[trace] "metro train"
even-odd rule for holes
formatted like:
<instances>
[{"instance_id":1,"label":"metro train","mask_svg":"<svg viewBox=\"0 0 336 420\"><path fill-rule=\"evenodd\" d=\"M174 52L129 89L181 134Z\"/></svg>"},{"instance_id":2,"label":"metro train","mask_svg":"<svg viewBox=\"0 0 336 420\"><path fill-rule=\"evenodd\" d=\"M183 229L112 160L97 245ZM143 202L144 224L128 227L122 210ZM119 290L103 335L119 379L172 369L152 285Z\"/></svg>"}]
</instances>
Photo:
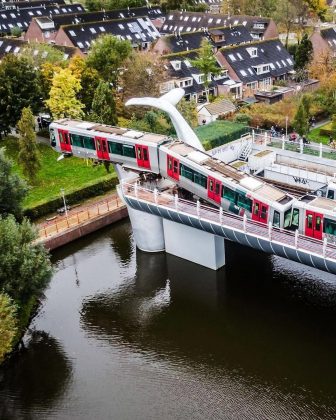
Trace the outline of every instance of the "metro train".
<instances>
[{"instance_id":1,"label":"metro train","mask_svg":"<svg viewBox=\"0 0 336 420\"><path fill-rule=\"evenodd\" d=\"M268 183L241 172L204 152L175 139L163 135L148 133L100 124L69 119L54 121L50 126L50 134L51 146L57 151L63 154L109 162L122 165L124 169L128 169L141 173L146 172L155 174L171 180L180 187L205 200L230 212L240 215L246 214L247 218L263 223L270 223L276 227L291 230L298 230L301 234L321 240L325 237L332 242L336 242L336 202L332 199L310 195L297 199Z\"/></svg>"}]
</instances>

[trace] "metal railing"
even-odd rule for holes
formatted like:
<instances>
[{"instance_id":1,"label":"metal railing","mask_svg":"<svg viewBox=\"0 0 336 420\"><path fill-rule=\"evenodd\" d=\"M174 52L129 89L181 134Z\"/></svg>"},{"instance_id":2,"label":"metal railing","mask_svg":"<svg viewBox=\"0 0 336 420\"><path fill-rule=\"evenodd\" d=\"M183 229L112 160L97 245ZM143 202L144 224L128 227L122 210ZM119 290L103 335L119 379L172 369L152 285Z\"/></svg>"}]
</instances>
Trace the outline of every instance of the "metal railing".
<instances>
[{"instance_id":1,"label":"metal railing","mask_svg":"<svg viewBox=\"0 0 336 420\"><path fill-rule=\"evenodd\" d=\"M272 243L275 243L317 255L321 257L336 260L336 246L328 242L326 238L322 241L299 234L298 229L294 232L274 227L271 223L267 224L247 219L246 214L242 217L225 211L221 208L215 208L202 204L198 201L194 202L180 198L176 195L159 192L157 189L152 190L139 186L137 182L133 184L121 183L122 190L125 197L130 197L145 202L149 202L158 206L184 214L193 216L199 219L248 234L258 238L265 239Z\"/></svg>"},{"instance_id":2,"label":"metal railing","mask_svg":"<svg viewBox=\"0 0 336 420\"><path fill-rule=\"evenodd\" d=\"M117 194L95 203L80 210L76 212L70 211L67 216L65 214L61 219L57 218L50 220L42 224L38 225L38 234L41 239L50 237L56 235L69 229L80 225L89 220L94 219L101 215L105 214L118 208L124 206L124 205L120 199Z\"/></svg>"}]
</instances>

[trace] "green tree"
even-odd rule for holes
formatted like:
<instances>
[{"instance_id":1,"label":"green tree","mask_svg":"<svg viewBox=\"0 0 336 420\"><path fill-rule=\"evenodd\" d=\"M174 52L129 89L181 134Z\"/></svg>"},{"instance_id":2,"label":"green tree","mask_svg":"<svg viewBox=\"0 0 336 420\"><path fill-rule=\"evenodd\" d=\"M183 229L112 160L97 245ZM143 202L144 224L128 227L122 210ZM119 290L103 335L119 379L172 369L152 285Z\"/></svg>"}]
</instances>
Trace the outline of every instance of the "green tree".
<instances>
[{"instance_id":1,"label":"green tree","mask_svg":"<svg viewBox=\"0 0 336 420\"><path fill-rule=\"evenodd\" d=\"M98 86L95 92L92 104L92 113L90 117L93 121L106 124L113 125L117 125L118 119L116 113L116 107L114 98L112 90L108 83L101 81Z\"/></svg>"},{"instance_id":2,"label":"green tree","mask_svg":"<svg viewBox=\"0 0 336 420\"><path fill-rule=\"evenodd\" d=\"M190 126L194 128L198 125L197 112L197 105L195 101L191 100L192 101L187 101L187 100L183 98L179 103L177 106L177 108L186 120Z\"/></svg>"},{"instance_id":3,"label":"green tree","mask_svg":"<svg viewBox=\"0 0 336 420\"><path fill-rule=\"evenodd\" d=\"M13 302L8 295L1 293L0 296L0 364L4 359L5 355L11 351L13 342L15 338L17 331L17 316L16 318L17 311L17 307Z\"/></svg>"},{"instance_id":4,"label":"green tree","mask_svg":"<svg viewBox=\"0 0 336 420\"><path fill-rule=\"evenodd\" d=\"M24 46L20 53L20 56L25 58L36 68L40 68L41 65L45 63L58 64L63 63L65 61L64 57L64 53L61 49L46 43L30 42Z\"/></svg>"},{"instance_id":5,"label":"green tree","mask_svg":"<svg viewBox=\"0 0 336 420\"><path fill-rule=\"evenodd\" d=\"M62 69L54 75L50 92L50 97L45 102L52 114L54 119L65 118L82 118L84 114L83 111L84 106L76 97L81 88L80 80L74 76L70 69L66 68L67 69Z\"/></svg>"},{"instance_id":6,"label":"green tree","mask_svg":"<svg viewBox=\"0 0 336 420\"><path fill-rule=\"evenodd\" d=\"M25 58L18 57L13 54L7 54L2 60L0 64L0 132L9 132L10 128L15 126L20 117L23 108L30 106L34 112L38 111L41 106L41 94L38 75L32 64Z\"/></svg>"},{"instance_id":7,"label":"green tree","mask_svg":"<svg viewBox=\"0 0 336 420\"><path fill-rule=\"evenodd\" d=\"M123 66L125 61L130 55L132 51L132 44L127 40L121 40L114 36L109 34L98 37L88 53L87 61L87 65L95 69L99 74L102 79L113 84L116 89L120 71Z\"/></svg>"},{"instance_id":8,"label":"green tree","mask_svg":"<svg viewBox=\"0 0 336 420\"><path fill-rule=\"evenodd\" d=\"M21 224L17 223L12 215L5 218L0 218L0 241L1 245L0 262L0 289L21 305L26 303L33 297L37 298L40 297L51 276L52 269L47 252L43 245L36 244L37 234L35 230L26 218Z\"/></svg>"},{"instance_id":9,"label":"green tree","mask_svg":"<svg viewBox=\"0 0 336 420\"><path fill-rule=\"evenodd\" d=\"M277 2L276 3L276 8L274 13L274 17L277 23L280 23L285 28L286 32L286 36L285 45L288 50L288 44L289 34L295 24L295 20L297 19L297 12L296 3L291 0L282 0Z\"/></svg>"},{"instance_id":10,"label":"green tree","mask_svg":"<svg viewBox=\"0 0 336 420\"><path fill-rule=\"evenodd\" d=\"M203 39L199 50L197 59L191 61L191 64L200 71L203 76L203 82L205 89L206 93L207 101L209 101L209 85L211 80L211 76L220 74L222 70L221 69L218 64L213 53L212 46L210 42L206 39Z\"/></svg>"},{"instance_id":11,"label":"green tree","mask_svg":"<svg viewBox=\"0 0 336 420\"><path fill-rule=\"evenodd\" d=\"M16 26L14 27L12 27L10 33L11 31L11 35L15 37L20 37L22 34L22 29L20 27Z\"/></svg>"},{"instance_id":12,"label":"green tree","mask_svg":"<svg viewBox=\"0 0 336 420\"><path fill-rule=\"evenodd\" d=\"M22 203L26 195L28 190L26 182L21 179L18 175L12 173L13 165L12 161L8 159L5 155L5 149L0 147L0 217L1 215L5 216L9 214L13 214L16 218L20 218L22 215Z\"/></svg>"},{"instance_id":13,"label":"green tree","mask_svg":"<svg viewBox=\"0 0 336 420\"><path fill-rule=\"evenodd\" d=\"M309 63L311 61L313 50L312 44L309 38L307 33L305 33L297 47L295 57L295 62L294 66L295 70L299 70L305 68Z\"/></svg>"},{"instance_id":14,"label":"green tree","mask_svg":"<svg viewBox=\"0 0 336 420\"><path fill-rule=\"evenodd\" d=\"M294 118L293 125L294 123L294 128L299 135L302 136L308 133L309 129L309 127L308 116L303 102L301 101L299 105L298 109Z\"/></svg>"},{"instance_id":15,"label":"green tree","mask_svg":"<svg viewBox=\"0 0 336 420\"><path fill-rule=\"evenodd\" d=\"M36 140L35 125L35 120L30 108L23 108L21 118L19 121L17 126L20 134L19 147L19 153L18 158L22 168L23 174L29 179L31 183L34 183L38 172L41 167L37 146Z\"/></svg>"}]
</instances>

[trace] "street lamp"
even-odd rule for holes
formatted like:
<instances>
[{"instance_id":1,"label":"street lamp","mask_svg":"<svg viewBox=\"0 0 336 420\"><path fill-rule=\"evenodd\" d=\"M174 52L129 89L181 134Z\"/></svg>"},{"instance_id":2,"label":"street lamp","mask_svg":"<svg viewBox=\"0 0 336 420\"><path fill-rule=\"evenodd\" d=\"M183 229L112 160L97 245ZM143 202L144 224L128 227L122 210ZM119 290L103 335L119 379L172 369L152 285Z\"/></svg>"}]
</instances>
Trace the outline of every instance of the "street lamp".
<instances>
[{"instance_id":1,"label":"street lamp","mask_svg":"<svg viewBox=\"0 0 336 420\"><path fill-rule=\"evenodd\" d=\"M287 115L286 118L286 139L287 141L288 131L288 121L289 117Z\"/></svg>"},{"instance_id":2,"label":"street lamp","mask_svg":"<svg viewBox=\"0 0 336 420\"><path fill-rule=\"evenodd\" d=\"M66 217L68 217L68 213L67 208L65 197L64 190L62 187L60 190L62 198L63 198L63 202L65 211Z\"/></svg>"}]
</instances>

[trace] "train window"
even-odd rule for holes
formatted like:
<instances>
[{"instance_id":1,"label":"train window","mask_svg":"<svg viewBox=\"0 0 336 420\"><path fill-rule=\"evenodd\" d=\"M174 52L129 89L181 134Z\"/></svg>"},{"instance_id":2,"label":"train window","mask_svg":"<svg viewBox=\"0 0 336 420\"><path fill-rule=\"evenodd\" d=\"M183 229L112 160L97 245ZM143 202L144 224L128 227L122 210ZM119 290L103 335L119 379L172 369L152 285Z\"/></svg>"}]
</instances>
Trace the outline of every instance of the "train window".
<instances>
[{"instance_id":1,"label":"train window","mask_svg":"<svg viewBox=\"0 0 336 420\"><path fill-rule=\"evenodd\" d=\"M321 218L320 216L316 216L315 223L315 229L316 231L320 231L321 229Z\"/></svg>"},{"instance_id":2,"label":"train window","mask_svg":"<svg viewBox=\"0 0 336 420\"><path fill-rule=\"evenodd\" d=\"M90 149L91 150L95 150L95 146L94 139L90 137L83 137L83 144L84 148Z\"/></svg>"},{"instance_id":3,"label":"train window","mask_svg":"<svg viewBox=\"0 0 336 420\"><path fill-rule=\"evenodd\" d=\"M180 174L184 177L192 181L193 181L194 175L194 171L186 166L182 164L180 166Z\"/></svg>"},{"instance_id":4,"label":"train window","mask_svg":"<svg viewBox=\"0 0 336 420\"><path fill-rule=\"evenodd\" d=\"M148 161L148 150L145 148L143 148L143 160Z\"/></svg>"},{"instance_id":5,"label":"train window","mask_svg":"<svg viewBox=\"0 0 336 420\"><path fill-rule=\"evenodd\" d=\"M134 158L136 157L135 152L135 147L131 145L123 145L122 148L122 154L125 156Z\"/></svg>"},{"instance_id":6,"label":"train window","mask_svg":"<svg viewBox=\"0 0 336 420\"><path fill-rule=\"evenodd\" d=\"M289 228L291 225L292 215L292 211L291 209L287 209L289 210L285 211L284 216L284 228Z\"/></svg>"},{"instance_id":7,"label":"train window","mask_svg":"<svg viewBox=\"0 0 336 420\"><path fill-rule=\"evenodd\" d=\"M209 181L209 190L212 191L213 191L213 181L211 178Z\"/></svg>"},{"instance_id":8,"label":"train window","mask_svg":"<svg viewBox=\"0 0 336 420\"><path fill-rule=\"evenodd\" d=\"M54 147L56 146L56 140L55 133L53 129L50 129L50 138L51 146Z\"/></svg>"},{"instance_id":9,"label":"train window","mask_svg":"<svg viewBox=\"0 0 336 420\"><path fill-rule=\"evenodd\" d=\"M120 143L115 142L111 142L109 141L108 143L109 151L112 155L113 154L123 155L123 145Z\"/></svg>"},{"instance_id":10,"label":"train window","mask_svg":"<svg viewBox=\"0 0 336 420\"><path fill-rule=\"evenodd\" d=\"M293 208L291 223L291 226L298 228L299 226L299 216L300 212L299 209L295 208Z\"/></svg>"},{"instance_id":11,"label":"train window","mask_svg":"<svg viewBox=\"0 0 336 420\"><path fill-rule=\"evenodd\" d=\"M199 185L203 187L203 188L207 188L207 177L197 172L195 172L194 175L194 182Z\"/></svg>"},{"instance_id":12,"label":"train window","mask_svg":"<svg viewBox=\"0 0 336 420\"><path fill-rule=\"evenodd\" d=\"M225 186L224 187L222 193L223 193L223 197L232 202L236 202L235 201L236 194L235 191Z\"/></svg>"},{"instance_id":13,"label":"train window","mask_svg":"<svg viewBox=\"0 0 336 420\"><path fill-rule=\"evenodd\" d=\"M308 214L307 217L307 227L308 229L312 229L313 227L313 216L312 214Z\"/></svg>"},{"instance_id":14,"label":"train window","mask_svg":"<svg viewBox=\"0 0 336 420\"><path fill-rule=\"evenodd\" d=\"M327 234L336 235L336 222L335 220L331 220L326 218L324 218L324 232Z\"/></svg>"},{"instance_id":15,"label":"train window","mask_svg":"<svg viewBox=\"0 0 336 420\"><path fill-rule=\"evenodd\" d=\"M280 213L278 211L274 211L273 218L273 226L279 228L280 228Z\"/></svg>"},{"instance_id":16,"label":"train window","mask_svg":"<svg viewBox=\"0 0 336 420\"><path fill-rule=\"evenodd\" d=\"M335 198L335 194L334 190L328 190L327 198L330 199L334 200Z\"/></svg>"},{"instance_id":17,"label":"train window","mask_svg":"<svg viewBox=\"0 0 336 420\"><path fill-rule=\"evenodd\" d=\"M238 193L237 196L237 205L240 207L244 208L249 211L251 212L252 210L252 200L251 200L244 195Z\"/></svg>"},{"instance_id":18,"label":"train window","mask_svg":"<svg viewBox=\"0 0 336 420\"><path fill-rule=\"evenodd\" d=\"M172 168L172 158L168 156L168 170L170 170L171 172Z\"/></svg>"},{"instance_id":19,"label":"train window","mask_svg":"<svg viewBox=\"0 0 336 420\"><path fill-rule=\"evenodd\" d=\"M267 207L262 205L261 207L261 211L260 218L266 220L267 218Z\"/></svg>"},{"instance_id":20,"label":"train window","mask_svg":"<svg viewBox=\"0 0 336 420\"><path fill-rule=\"evenodd\" d=\"M174 160L173 167L173 169L174 173L178 173L178 164L177 160Z\"/></svg>"},{"instance_id":21,"label":"train window","mask_svg":"<svg viewBox=\"0 0 336 420\"><path fill-rule=\"evenodd\" d=\"M70 134L71 144L76 147L84 147L83 140L83 136L82 136L75 134Z\"/></svg>"}]
</instances>

